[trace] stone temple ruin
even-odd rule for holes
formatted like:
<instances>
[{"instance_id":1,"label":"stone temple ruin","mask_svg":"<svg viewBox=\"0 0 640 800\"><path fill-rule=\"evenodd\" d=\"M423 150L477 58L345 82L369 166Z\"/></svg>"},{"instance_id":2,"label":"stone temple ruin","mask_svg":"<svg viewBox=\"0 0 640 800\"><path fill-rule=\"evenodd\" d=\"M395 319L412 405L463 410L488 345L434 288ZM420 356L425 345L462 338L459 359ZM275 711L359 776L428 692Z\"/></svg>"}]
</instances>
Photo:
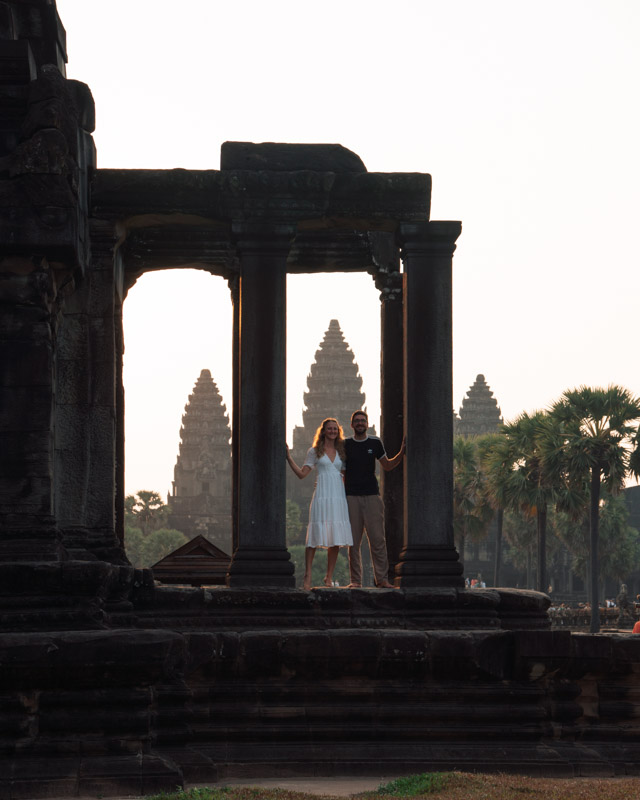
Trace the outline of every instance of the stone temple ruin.
<instances>
[{"instance_id":1,"label":"stone temple ruin","mask_svg":"<svg viewBox=\"0 0 640 800\"><path fill-rule=\"evenodd\" d=\"M203 369L185 407L180 433L179 453L175 467L171 494L166 498L169 509L169 526L180 530L189 539L202 535L225 552L231 552L231 511L229 501L231 494L231 460L229 419L221 397L208 369Z\"/></svg>"},{"instance_id":2,"label":"stone temple ruin","mask_svg":"<svg viewBox=\"0 0 640 800\"><path fill-rule=\"evenodd\" d=\"M0 798L146 793L238 775L393 773L454 768L515 770L560 775L638 773L640 642L626 635L588 636L549 631L546 595L502 589L466 591L452 532L451 264L461 223L429 220L431 176L413 173L369 174L357 155L337 145L223 144L219 170L99 170L93 144L94 108L89 88L65 77L66 43L53 0L0 2L0 108L0 365L0 676L3 740L0 756ZM128 290L145 271L190 266L227 278L233 305L232 558L226 586L208 590L155 586L148 571L132 569L123 551L124 421L122 306ZM393 452L406 429L410 440L404 467L383 492L391 516L402 505L402 545L394 577L399 590L295 590L285 535L284 388L286 273L319 271L369 271L381 292L382 437Z\"/></svg>"}]
</instances>

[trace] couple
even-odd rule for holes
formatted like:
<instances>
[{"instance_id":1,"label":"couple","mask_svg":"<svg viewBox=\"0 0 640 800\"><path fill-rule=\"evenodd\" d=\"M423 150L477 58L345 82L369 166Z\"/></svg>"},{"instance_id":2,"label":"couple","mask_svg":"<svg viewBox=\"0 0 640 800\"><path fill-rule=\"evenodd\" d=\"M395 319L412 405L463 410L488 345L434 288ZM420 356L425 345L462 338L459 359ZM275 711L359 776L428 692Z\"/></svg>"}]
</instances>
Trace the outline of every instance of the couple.
<instances>
[{"instance_id":1,"label":"couple","mask_svg":"<svg viewBox=\"0 0 640 800\"><path fill-rule=\"evenodd\" d=\"M383 506L375 473L376 459L387 472L401 464L405 448L404 443L396 456L388 459L380 438L367 435L368 419L366 412L360 410L353 413L350 423L355 435L345 441L340 424L333 418L325 419L317 430L313 443L301 469L293 460L287 446L287 461L298 478L304 479L315 466L318 472L315 490L311 501L305 553L305 571L303 588L308 591L311 587L311 570L316 548L328 548L327 572L324 581L325 586L332 587L332 578L340 546L349 546L350 588L360 588L362 580L361 543L365 528L369 541L376 586L380 588L394 588L388 579L388 563L384 530Z\"/></svg>"}]
</instances>

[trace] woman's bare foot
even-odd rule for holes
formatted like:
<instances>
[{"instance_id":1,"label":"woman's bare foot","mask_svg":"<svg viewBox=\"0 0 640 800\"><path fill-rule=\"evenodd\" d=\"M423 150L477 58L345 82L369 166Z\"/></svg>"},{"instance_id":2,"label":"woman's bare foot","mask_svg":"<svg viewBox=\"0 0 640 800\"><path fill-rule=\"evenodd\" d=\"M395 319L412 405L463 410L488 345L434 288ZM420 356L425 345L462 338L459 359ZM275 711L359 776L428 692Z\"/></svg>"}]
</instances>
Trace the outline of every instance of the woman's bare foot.
<instances>
[{"instance_id":1,"label":"woman's bare foot","mask_svg":"<svg viewBox=\"0 0 640 800\"><path fill-rule=\"evenodd\" d=\"M304 579L303 580L303 588L306 592L311 590L311 577L305 575Z\"/></svg>"},{"instance_id":2,"label":"woman's bare foot","mask_svg":"<svg viewBox=\"0 0 640 800\"><path fill-rule=\"evenodd\" d=\"M332 579L327 576L322 580L325 586L325 587L332 588L333 584L333 583Z\"/></svg>"}]
</instances>

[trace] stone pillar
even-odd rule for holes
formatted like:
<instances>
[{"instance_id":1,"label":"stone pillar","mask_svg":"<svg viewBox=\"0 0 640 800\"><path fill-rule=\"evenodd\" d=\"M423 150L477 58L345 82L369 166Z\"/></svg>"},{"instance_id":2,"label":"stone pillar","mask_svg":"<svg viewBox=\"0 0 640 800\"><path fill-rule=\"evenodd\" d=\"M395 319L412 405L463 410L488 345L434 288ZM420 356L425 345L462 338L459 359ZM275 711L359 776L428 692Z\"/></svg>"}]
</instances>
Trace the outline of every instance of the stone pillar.
<instances>
[{"instance_id":1,"label":"stone pillar","mask_svg":"<svg viewBox=\"0 0 640 800\"><path fill-rule=\"evenodd\" d=\"M232 506L231 510L232 522L232 554L236 551L238 544L238 467L239 461L238 452L239 430L239 387L240 367L239 358L240 336L240 306L239 295L240 281L239 276L236 272L228 278L233 308L232 364L232 442L231 446L232 468L231 484L232 488Z\"/></svg>"},{"instance_id":2,"label":"stone pillar","mask_svg":"<svg viewBox=\"0 0 640 800\"><path fill-rule=\"evenodd\" d=\"M238 440L237 449L237 545L227 578L228 586L257 586L294 587L294 567L286 547L285 531L286 355L286 263L293 231L290 226L262 225L241 225L234 228L240 262L239 305L239 352L238 421L234 420L234 432Z\"/></svg>"},{"instance_id":3,"label":"stone pillar","mask_svg":"<svg viewBox=\"0 0 640 800\"><path fill-rule=\"evenodd\" d=\"M403 402L403 277L400 272L399 255L397 245L386 240L391 234L370 233L368 237L372 240L372 250L377 270L374 274L376 286L380 290L381 310L381 370L380 377L381 395L381 436L389 457L394 456L401 447L404 425ZM389 568L389 575L393 578L403 545L404 533L404 470L402 464L391 472L380 471L381 494L384 502L385 531Z\"/></svg>"},{"instance_id":4,"label":"stone pillar","mask_svg":"<svg viewBox=\"0 0 640 800\"><path fill-rule=\"evenodd\" d=\"M118 388L121 384L122 352L121 322L122 286L117 274L118 259L114 259L115 232L111 223L94 220L91 227L92 261L78 289L66 300L58 337L56 403L56 512L65 547L73 559L98 560L126 564L123 542L117 534L116 509L123 509L124 445L122 397L118 401Z\"/></svg>"},{"instance_id":5,"label":"stone pillar","mask_svg":"<svg viewBox=\"0 0 640 800\"><path fill-rule=\"evenodd\" d=\"M118 248L115 252L116 299L114 311L115 379L116 442L115 443L115 533L117 541L124 552L125 544L125 476L125 398L123 378L124 337L123 322L123 303L125 298L124 271L120 252Z\"/></svg>"},{"instance_id":6,"label":"stone pillar","mask_svg":"<svg viewBox=\"0 0 640 800\"><path fill-rule=\"evenodd\" d=\"M404 321L405 339L404 384L405 429L407 440L405 463L404 524L404 545L396 571L396 585L403 587L463 587L462 566L454 545L453 530L452 299L451 263L456 241L461 231L461 222L402 223L399 230L405 276L404 297Z\"/></svg>"},{"instance_id":7,"label":"stone pillar","mask_svg":"<svg viewBox=\"0 0 640 800\"><path fill-rule=\"evenodd\" d=\"M57 286L64 278L55 274L46 258L9 256L0 260L0 280L2 284L2 295L0 299L0 561L39 561L58 560L64 557L60 534L55 521L54 420L56 376L56 360L55 343L59 302Z\"/></svg>"}]
</instances>

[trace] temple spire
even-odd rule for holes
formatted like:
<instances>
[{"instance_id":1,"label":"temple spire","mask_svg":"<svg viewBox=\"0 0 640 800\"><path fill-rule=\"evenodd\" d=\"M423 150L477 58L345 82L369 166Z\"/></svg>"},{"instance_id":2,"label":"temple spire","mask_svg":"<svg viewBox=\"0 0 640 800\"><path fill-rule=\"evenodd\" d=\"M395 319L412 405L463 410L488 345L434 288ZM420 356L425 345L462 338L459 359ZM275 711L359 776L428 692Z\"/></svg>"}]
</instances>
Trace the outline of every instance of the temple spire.
<instances>
[{"instance_id":1,"label":"temple spire","mask_svg":"<svg viewBox=\"0 0 640 800\"><path fill-rule=\"evenodd\" d=\"M503 422L501 410L488 385L483 374L478 374L473 385L469 389L466 396L463 400L459 412L459 419L454 420L454 434L466 437L494 433Z\"/></svg>"},{"instance_id":2,"label":"temple spire","mask_svg":"<svg viewBox=\"0 0 640 800\"><path fill-rule=\"evenodd\" d=\"M172 492L168 499L170 510L170 525L181 531L190 539L201 533L227 553L231 553L231 467L229 418L217 387L208 369L203 369L186 404L180 431L179 453L174 470Z\"/></svg>"}]
</instances>

